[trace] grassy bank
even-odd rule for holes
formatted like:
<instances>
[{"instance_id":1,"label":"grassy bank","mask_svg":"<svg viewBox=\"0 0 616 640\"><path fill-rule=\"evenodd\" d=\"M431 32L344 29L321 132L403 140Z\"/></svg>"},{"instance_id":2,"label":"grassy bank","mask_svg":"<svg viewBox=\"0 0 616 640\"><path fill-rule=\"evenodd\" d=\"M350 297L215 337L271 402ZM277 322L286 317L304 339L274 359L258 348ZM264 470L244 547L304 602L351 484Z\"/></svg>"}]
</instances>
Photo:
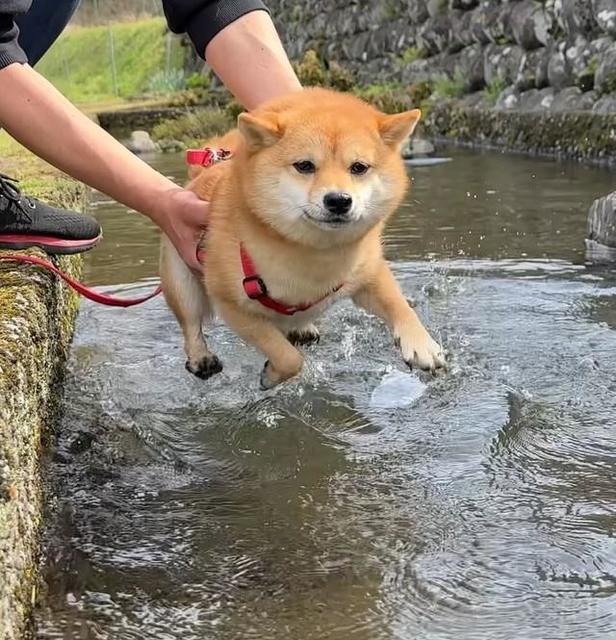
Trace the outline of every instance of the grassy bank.
<instances>
[{"instance_id":1,"label":"grassy bank","mask_svg":"<svg viewBox=\"0 0 616 640\"><path fill-rule=\"evenodd\" d=\"M177 36L167 34L165 19L151 18L129 23L120 23L107 26L73 27L66 30L37 66L38 70L73 102L82 103L125 100L163 94L182 88L185 83L182 70L184 51Z\"/></svg>"},{"instance_id":2,"label":"grassy bank","mask_svg":"<svg viewBox=\"0 0 616 640\"><path fill-rule=\"evenodd\" d=\"M67 199L74 201L74 194L76 190L83 194L83 189L77 186L74 181L66 177L53 167L33 155L4 132L0 130L0 172L19 180L22 190L36 197L56 197L56 204Z\"/></svg>"}]
</instances>

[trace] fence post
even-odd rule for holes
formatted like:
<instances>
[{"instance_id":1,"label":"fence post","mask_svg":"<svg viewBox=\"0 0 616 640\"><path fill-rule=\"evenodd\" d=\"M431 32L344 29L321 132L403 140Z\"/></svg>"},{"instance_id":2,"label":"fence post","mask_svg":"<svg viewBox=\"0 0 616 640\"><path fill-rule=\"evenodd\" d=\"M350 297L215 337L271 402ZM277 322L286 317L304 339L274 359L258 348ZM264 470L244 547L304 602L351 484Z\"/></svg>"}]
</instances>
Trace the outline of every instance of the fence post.
<instances>
[{"instance_id":1,"label":"fence post","mask_svg":"<svg viewBox=\"0 0 616 640\"><path fill-rule=\"evenodd\" d=\"M69 65L66 54L66 40L60 40L59 43L62 56L62 60L63 70L66 78L68 79L70 75Z\"/></svg>"},{"instance_id":2,"label":"fence post","mask_svg":"<svg viewBox=\"0 0 616 640\"><path fill-rule=\"evenodd\" d=\"M119 95L117 76L117 72L115 56L114 39L111 24L108 24L108 29L110 49L111 64L112 80L113 92L115 96Z\"/></svg>"},{"instance_id":3,"label":"fence post","mask_svg":"<svg viewBox=\"0 0 616 640\"><path fill-rule=\"evenodd\" d=\"M169 78L171 63L171 51L172 49L171 32L167 30L166 39L166 53L165 74L166 78Z\"/></svg>"}]
</instances>

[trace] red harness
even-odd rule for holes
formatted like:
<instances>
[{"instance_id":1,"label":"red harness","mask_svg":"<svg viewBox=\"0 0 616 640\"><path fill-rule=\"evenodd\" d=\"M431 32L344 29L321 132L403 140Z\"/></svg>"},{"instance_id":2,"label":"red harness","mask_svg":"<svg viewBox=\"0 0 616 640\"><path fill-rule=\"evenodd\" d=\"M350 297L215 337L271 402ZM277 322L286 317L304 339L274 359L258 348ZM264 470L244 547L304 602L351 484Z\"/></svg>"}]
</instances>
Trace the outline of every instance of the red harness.
<instances>
[{"instance_id":1,"label":"red harness","mask_svg":"<svg viewBox=\"0 0 616 640\"><path fill-rule=\"evenodd\" d=\"M188 165L206 167L206 168L223 160L229 159L232 155L230 150L220 148L218 149L214 149L208 147L201 149L189 149L186 153L186 161Z\"/></svg>"},{"instance_id":2,"label":"red harness","mask_svg":"<svg viewBox=\"0 0 616 640\"><path fill-rule=\"evenodd\" d=\"M153 298L162 292L160 285L151 293L139 298L122 298L102 293L91 288L75 280L56 267L52 262L38 257L18 254L0 255L0 261L9 261L30 264L40 266L52 272L61 278L72 288L80 294L94 302L108 306L129 307L141 304ZM243 245L240 245L240 256L244 278L242 284L247 297L280 314L290 316L298 312L305 311L318 304L340 289L342 285L335 288L332 292L309 304L289 306L268 296L266 285L256 271L253 261ZM187 164L207 167L231 157L231 151L224 149L205 148L197 150L187 150L186 158ZM205 253L198 248L197 253L200 262L204 261Z\"/></svg>"},{"instance_id":3,"label":"red harness","mask_svg":"<svg viewBox=\"0 0 616 640\"><path fill-rule=\"evenodd\" d=\"M253 261L242 244L240 247L240 255L244 277L242 282L244 290L248 298L256 300L266 307L280 314L291 316L298 312L305 311L315 306L326 299L331 295L339 290L344 285L339 285L330 292L317 300L308 304L291 306L285 304L270 297L267 292L267 287L261 278L257 273Z\"/></svg>"}]
</instances>

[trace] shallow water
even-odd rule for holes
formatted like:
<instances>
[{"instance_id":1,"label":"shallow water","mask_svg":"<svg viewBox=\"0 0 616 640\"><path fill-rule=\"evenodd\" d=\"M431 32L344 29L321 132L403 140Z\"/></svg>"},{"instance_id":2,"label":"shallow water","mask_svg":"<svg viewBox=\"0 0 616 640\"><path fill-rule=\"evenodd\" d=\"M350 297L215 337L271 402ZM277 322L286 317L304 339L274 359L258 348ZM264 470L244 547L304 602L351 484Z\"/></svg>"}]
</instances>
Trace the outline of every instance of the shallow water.
<instances>
[{"instance_id":1,"label":"shallow water","mask_svg":"<svg viewBox=\"0 0 616 640\"><path fill-rule=\"evenodd\" d=\"M599 169L515 157L454 151L452 163L414 170L414 190L389 227L385 249L407 294L416 300L420 314L453 355L450 373L434 380L406 371L381 324L346 303L333 307L321 323L322 343L308 349L308 365L300 379L267 394L257 390L262 360L221 325L211 329L211 343L226 365L223 373L204 383L186 373L177 325L160 299L126 312L82 303L66 387L66 413L48 471L56 517L47 537L48 596L37 611L38 639L66 638L186 640L491 639L616 638L616 276L609 270L584 263L585 214L590 201L613 187L615 174ZM106 242L89 256L85 278L116 292L147 291L156 273L157 232L137 216L105 202L93 206L105 227ZM155 165L180 178L184 172L179 158L154 158Z\"/></svg>"}]
</instances>

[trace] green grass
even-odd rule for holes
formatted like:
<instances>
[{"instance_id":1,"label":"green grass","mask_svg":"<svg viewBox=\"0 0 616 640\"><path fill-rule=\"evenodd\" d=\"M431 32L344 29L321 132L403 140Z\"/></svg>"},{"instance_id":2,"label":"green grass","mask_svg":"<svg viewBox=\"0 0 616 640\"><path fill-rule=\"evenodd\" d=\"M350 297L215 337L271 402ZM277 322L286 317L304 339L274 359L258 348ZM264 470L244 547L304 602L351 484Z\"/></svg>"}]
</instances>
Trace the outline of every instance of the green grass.
<instances>
[{"instance_id":1,"label":"green grass","mask_svg":"<svg viewBox=\"0 0 616 640\"><path fill-rule=\"evenodd\" d=\"M167 36L165 32L165 21L159 17L134 22L114 24L110 26L76 27L67 30L38 64L37 69L71 100L80 103L105 100L115 97L129 99L166 90L168 86L178 87L183 61L183 50L176 36ZM115 59L116 83L113 77L112 59Z\"/></svg>"},{"instance_id":2,"label":"green grass","mask_svg":"<svg viewBox=\"0 0 616 640\"><path fill-rule=\"evenodd\" d=\"M403 66L409 65L413 62L417 60L422 59L426 57L426 52L424 49L416 47L409 47L405 49L398 59L399 64Z\"/></svg>"},{"instance_id":3,"label":"green grass","mask_svg":"<svg viewBox=\"0 0 616 640\"><path fill-rule=\"evenodd\" d=\"M39 159L33 154L23 147L4 131L0 131L0 172L8 175L21 181L28 181L27 190L33 186L38 187L40 183L46 183L50 178L58 175L58 172L50 165Z\"/></svg>"},{"instance_id":4,"label":"green grass","mask_svg":"<svg viewBox=\"0 0 616 640\"><path fill-rule=\"evenodd\" d=\"M505 83L502 79L498 78L485 88L486 101L492 106L496 105L498 98L502 92L506 87Z\"/></svg>"},{"instance_id":5,"label":"green grass","mask_svg":"<svg viewBox=\"0 0 616 640\"><path fill-rule=\"evenodd\" d=\"M58 206L65 204L75 205L76 194L83 194L84 190L83 186L69 178L47 163L40 159L23 147L5 132L0 130L0 172L8 175L18 180L20 189L28 195L40 198Z\"/></svg>"},{"instance_id":6,"label":"green grass","mask_svg":"<svg viewBox=\"0 0 616 640\"><path fill-rule=\"evenodd\" d=\"M463 78L457 76L453 79L447 78L443 78L439 79L434 82L434 96L438 98L454 98L461 97L464 93L464 82Z\"/></svg>"},{"instance_id":7,"label":"green grass","mask_svg":"<svg viewBox=\"0 0 616 640\"><path fill-rule=\"evenodd\" d=\"M400 18L403 14L403 10L399 2L395 0L387 0L384 9L384 17L388 20L394 20Z\"/></svg>"},{"instance_id":8,"label":"green grass","mask_svg":"<svg viewBox=\"0 0 616 640\"><path fill-rule=\"evenodd\" d=\"M323 86L332 88L341 91L350 91L355 85L355 77L351 70L331 60L328 69L315 49L309 49L305 53L301 61L293 65L299 79L303 86Z\"/></svg>"},{"instance_id":9,"label":"green grass","mask_svg":"<svg viewBox=\"0 0 616 640\"><path fill-rule=\"evenodd\" d=\"M384 83L377 83L356 87L354 91L358 96L368 101L386 95L402 90L402 84L397 82L388 82Z\"/></svg>"}]
</instances>

